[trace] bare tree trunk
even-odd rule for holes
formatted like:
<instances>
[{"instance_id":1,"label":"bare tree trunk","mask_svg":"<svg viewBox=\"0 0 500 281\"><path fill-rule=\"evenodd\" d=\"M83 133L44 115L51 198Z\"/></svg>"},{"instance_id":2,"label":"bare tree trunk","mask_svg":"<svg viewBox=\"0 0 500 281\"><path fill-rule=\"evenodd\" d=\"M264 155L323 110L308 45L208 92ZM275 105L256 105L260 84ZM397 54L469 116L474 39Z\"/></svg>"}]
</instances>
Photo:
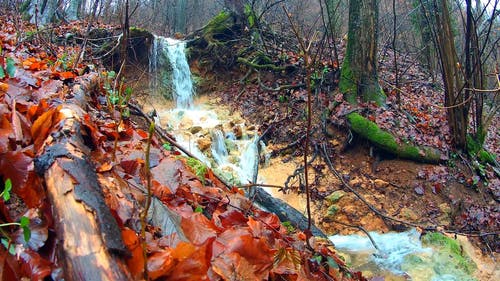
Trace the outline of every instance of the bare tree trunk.
<instances>
[{"instance_id":1,"label":"bare tree trunk","mask_svg":"<svg viewBox=\"0 0 500 281\"><path fill-rule=\"evenodd\" d=\"M80 19L81 15L82 0L71 0L67 10L66 11L67 19L71 21Z\"/></svg>"},{"instance_id":2,"label":"bare tree trunk","mask_svg":"<svg viewBox=\"0 0 500 281\"><path fill-rule=\"evenodd\" d=\"M38 24L43 26L51 22L55 15L58 5L58 0L32 0L29 7L28 12L31 16L30 22Z\"/></svg>"},{"instance_id":3,"label":"bare tree trunk","mask_svg":"<svg viewBox=\"0 0 500 281\"><path fill-rule=\"evenodd\" d=\"M185 0L176 0L175 9L174 28L174 32L185 33L186 33L186 21L187 5L187 1Z\"/></svg>"},{"instance_id":4,"label":"bare tree trunk","mask_svg":"<svg viewBox=\"0 0 500 281\"><path fill-rule=\"evenodd\" d=\"M349 25L347 49L342 68L340 84L339 85L340 91L344 93L346 100L351 103L357 103L357 97L359 97L364 101L373 101L380 105L385 104L386 97L381 88L378 82L377 65L377 40L378 34L377 30L378 24L378 1L374 0L351 0L349 6Z\"/></svg>"},{"instance_id":5,"label":"bare tree trunk","mask_svg":"<svg viewBox=\"0 0 500 281\"><path fill-rule=\"evenodd\" d=\"M465 150L466 146L466 140L468 121L468 113L470 102L466 97L464 90L464 84L456 51L447 2L446 0L434 1L436 16L436 25L435 29L436 33L436 37L442 70L442 77L444 85L445 97L445 105L447 108L447 117L453 144L455 148Z\"/></svg>"}]
</instances>

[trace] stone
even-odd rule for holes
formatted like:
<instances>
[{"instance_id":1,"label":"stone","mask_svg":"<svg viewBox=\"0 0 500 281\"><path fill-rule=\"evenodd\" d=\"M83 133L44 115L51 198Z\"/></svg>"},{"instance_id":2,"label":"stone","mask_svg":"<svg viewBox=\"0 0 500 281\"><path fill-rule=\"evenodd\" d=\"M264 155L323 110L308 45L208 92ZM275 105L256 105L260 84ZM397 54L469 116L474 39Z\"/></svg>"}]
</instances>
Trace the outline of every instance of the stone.
<instances>
[{"instance_id":1,"label":"stone","mask_svg":"<svg viewBox=\"0 0 500 281\"><path fill-rule=\"evenodd\" d=\"M200 150L203 151L207 150L211 145L211 139L207 137L205 137L197 140L197 143Z\"/></svg>"},{"instance_id":2,"label":"stone","mask_svg":"<svg viewBox=\"0 0 500 281\"><path fill-rule=\"evenodd\" d=\"M194 135L195 134L201 131L202 129L202 127L200 126L194 126L189 129L190 133Z\"/></svg>"},{"instance_id":3,"label":"stone","mask_svg":"<svg viewBox=\"0 0 500 281\"><path fill-rule=\"evenodd\" d=\"M237 139L241 139L242 135L243 135L243 131L240 125L237 125L233 127L233 132L235 136Z\"/></svg>"},{"instance_id":4,"label":"stone","mask_svg":"<svg viewBox=\"0 0 500 281\"><path fill-rule=\"evenodd\" d=\"M380 188L386 188L389 184L389 183L383 180L379 179L375 179L373 182L375 186L375 187Z\"/></svg>"},{"instance_id":5,"label":"stone","mask_svg":"<svg viewBox=\"0 0 500 281\"><path fill-rule=\"evenodd\" d=\"M254 131L256 127L254 126L256 125L251 125L247 126L246 130L249 131Z\"/></svg>"},{"instance_id":6,"label":"stone","mask_svg":"<svg viewBox=\"0 0 500 281\"><path fill-rule=\"evenodd\" d=\"M347 193L342 190L338 190L333 192L324 199L328 200L328 201L333 204L339 201L339 200Z\"/></svg>"}]
</instances>

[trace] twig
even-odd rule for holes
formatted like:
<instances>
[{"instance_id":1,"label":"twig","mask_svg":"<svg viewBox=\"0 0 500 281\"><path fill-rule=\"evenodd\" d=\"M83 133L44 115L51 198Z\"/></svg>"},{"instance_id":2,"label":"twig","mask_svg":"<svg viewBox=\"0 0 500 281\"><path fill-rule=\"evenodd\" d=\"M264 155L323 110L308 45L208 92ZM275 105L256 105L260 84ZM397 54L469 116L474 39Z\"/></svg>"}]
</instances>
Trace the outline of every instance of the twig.
<instances>
[{"instance_id":1,"label":"twig","mask_svg":"<svg viewBox=\"0 0 500 281\"><path fill-rule=\"evenodd\" d=\"M147 188L146 203L143 212L140 217L141 221L141 235L143 251L144 267L144 276L145 280L149 280L148 278L147 261L147 250L146 235L147 215L151 204L152 192L151 194L152 186L151 182L150 161L150 152L152 137L154 133L155 126L154 122L150 123L148 138L146 150L145 155L145 168L147 184Z\"/></svg>"}]
</instances>

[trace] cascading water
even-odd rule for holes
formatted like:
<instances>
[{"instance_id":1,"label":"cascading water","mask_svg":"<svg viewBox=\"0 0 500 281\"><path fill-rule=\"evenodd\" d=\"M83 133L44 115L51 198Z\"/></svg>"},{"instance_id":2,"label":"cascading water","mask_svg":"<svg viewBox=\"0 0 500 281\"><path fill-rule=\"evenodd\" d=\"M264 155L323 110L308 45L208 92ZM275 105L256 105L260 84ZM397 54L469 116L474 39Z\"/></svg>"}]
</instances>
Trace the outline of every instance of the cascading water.
<instances>
[{"instance_id":1,"label":"cascading water","mask_svg":"<svg viewBox=\"0 0 500 281\"><path fill-rule=\"evenodd\" d=\"M161 75L150 83L154 91L164 91L164 85L170 86L170 90L177 104L177 108L159 113L163 126L168 127L179 143L200 160L220 173L227 178L235 179L243 184L255 181L255 173L259 155L258 150L258 135L254 133L253 138L246 137L244 133L236 135L229 124L235 122L221 122L215 111L198 108L193 105L193 89L190 70L184 53L185 43L177 40L155 36L150 56L150 73L162 72L163 68L167 68L168 77ZM374 255L375 251L368 238L355 235L330 237L337 249L342 250L351 255L351 264L364 272L371 271L375 276L386 275L381 268L398 275L395 279L387 280L406 280L406 276L400 279L402 272L410 273L412 280L471 280L466 274L459 275L456 270L444 271L439 263L442 258L434 258L429 248L423 248L418 238L419 234L414 230L409 232L386 234L371 233L381 252ZM422 265L408 264L407 260L430 261ZM206 140L211 144L200 147L202 138ZM409 272L415 268L424 268L419 272ZM239 120L238 126L245 125Z\"/></svg>"},{"instance_id":2,"label":"cascading water","mask_svg":"<svg viewBox=\"0 0 500 281\"><path fill-rule=\"evenodd\" d=\"M252 181L255 165L258 155L256 141L251 141L240 135L238 139L229 127L223 130L223 124L214 112L195 107L193 101L194 92L189 65L185 53L185 42L156 35L151 48L149 70L154 76L150 84L154 91L172 91L172 96L176 101L176 108L165 112L159 112L161 118L172 131L178 142L191 152L195 156L210 167L217 169L227 177L246 183ZM201 137L208 137L211 141L209 153L203 152L196 140ZM228 152L227 141L233 144L232 155ZM204 129L200 131L194 130L197 126ZM165 89L161 86L171 86ZM242 153L235 153L237 149ZM210 160L209 155L214 160Z\"/></svg>"},{"instance_id":3,"label":"cascading water","mask_svg":"<svg viewBox=\"0 0 500 281\"><path fill-rule=\"evenodd\" d=\"M228 151L227 150L225 142L224 133L219 129L214 129L212 132L212 140L211 149L212 155L216 162L219 166L226 164L227 164Z\"/></svg>"},{"instance_id":4,"label":"cascading water","mask_svg":"<svg viewBox=\"0 0 500 281\"><path fill-rule=\"evenodd\" d=\"M173 90L173 95L178 109L188 109L192 107L193 103L193 86L190 69L185 54L185 42L170 38L155 36L150 53L150 58L149 69L150 73L156 73L166 66L165 57L165 54L168 59L172 72L171 82ZM155 77L152 81L151 87L154 89L159 89L162 83L165 83L166 77L163 77L160 73L159 77Z\"/></svg>"}]
</instances>

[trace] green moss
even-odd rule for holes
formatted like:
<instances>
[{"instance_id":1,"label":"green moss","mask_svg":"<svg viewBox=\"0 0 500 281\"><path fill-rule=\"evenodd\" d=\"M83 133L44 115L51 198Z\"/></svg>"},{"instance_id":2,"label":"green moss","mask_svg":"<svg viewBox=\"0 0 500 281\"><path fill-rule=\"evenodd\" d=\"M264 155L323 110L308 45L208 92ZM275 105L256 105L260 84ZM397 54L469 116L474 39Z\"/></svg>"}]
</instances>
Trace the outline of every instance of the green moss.
<instances>
[{"instance_id":1,"label":"green moss","mask_svg":"<svg viewBox=\"0 0 500 281\"><path fill-rule=\"evenodd\" d=\"M326 200L333 204L337 202L344 196L345 196L346 192L345 192L341 190L337 190L332 193L325 198Z\"/></svg>"},{"instance_id":2,"label":"green moss","mask_svg":"<svg viewBox=\"0 0 500 281\"><path fill-rule=\"evenodd\" d=\"M329 216L333 216L338 212L339 208L337 205L331 205L327 210L327 215Z\"/></svg>"},{"instance_id":3,"label":"green moss","mask_svg":"<svg viewBox=\"0 0 500 281\"><path fill-rule=\"evenodd\" d=\"M227 23L230 18L230 13L229 13L225 11L221 11L220 13L213 17L205 27L204 29L205 31L205 35L212 35L216 33L223 33L232 26L233 23Z\"/></svg>"},{"instance_id":4,"label":"green moss","mask_svg":"<svg viewBox=\"0 0 500 281\"><path fill-rule=\"evenodd\" d=\"M352 69L350 65L350 61L347 58L347 54L342 65L341 71L341 75L339 85L339 89L344 95L344 99L351 104L357 104L357 86L354 80L354 77Z\"/></svg>"},{"instance_id":5,"label":"green moss","mask_svg":"<svg viewBox=\"0 0 500 281\"><path fill-rule=\"evenodd\" d=\"M198 160L194 158L188 157L186 163L191 169L202 183L205 184L205 176L207 172L207 166Z\"/></svg>"},{"instance_id":6,"label":"green moss","mask_svg":"<svg viewBox=\"0 0 500 281\"><path fill-rule=\"evenodd\" d=\"M434 232L426 234L422 237L422 241L424 246L431 246L439 249L439 256L436 258L441 260L441 264L444 264L442 259L449 259L449 264L446 265L447 268L451 268L452 271L454 268L462 270L466 273L469 274L473 273L477 266L467 255L463 253L461 247L457 241L441 234L441 233ZM450 269L441 268L434 268L438 272L440 271L444 273Z\"/></svg>"},{"instance_id":7,"label":"green moss","mask_svg":"<svg viewBox=\"0 0 500 281\"><path fill-rule=\"evenodd\" d=\"M492 153L489 152L484 149L481 149L478 153L478 159L483 163L488 163L492 165L495 165L496 159L496 154Z\"/></svg>"},{"instance_id":8,"label":"green moss","mask_svg":"<svg viewBox=\"0 0 500 281\"><path fill-rule=\"evenodd\" d=\"M441 155L439 151L428 147L421 147L405 144L398 144L394 136L378 127L377 124L367 119L355 112L354 112L347 115L347 119L351 127L351 129L359 135L368 140L376 146L390 153L392 153L400 157L418 161L435 163L440 162Z\"/></svg>"},{"instance_id":9,"label":"green moss","mask_svg":"<svg viewBox=\"0 0 500 281\"><path fill-rule=\"evenodd\" d=\"M393 136L389 133L382 130L373 122L365 118L359 114L355 112L346 115L351 127L354 131L372 142L377 146L388 151L396 152L398 149L398 145L395 140Z\"/></svg>"}]
</instances>

